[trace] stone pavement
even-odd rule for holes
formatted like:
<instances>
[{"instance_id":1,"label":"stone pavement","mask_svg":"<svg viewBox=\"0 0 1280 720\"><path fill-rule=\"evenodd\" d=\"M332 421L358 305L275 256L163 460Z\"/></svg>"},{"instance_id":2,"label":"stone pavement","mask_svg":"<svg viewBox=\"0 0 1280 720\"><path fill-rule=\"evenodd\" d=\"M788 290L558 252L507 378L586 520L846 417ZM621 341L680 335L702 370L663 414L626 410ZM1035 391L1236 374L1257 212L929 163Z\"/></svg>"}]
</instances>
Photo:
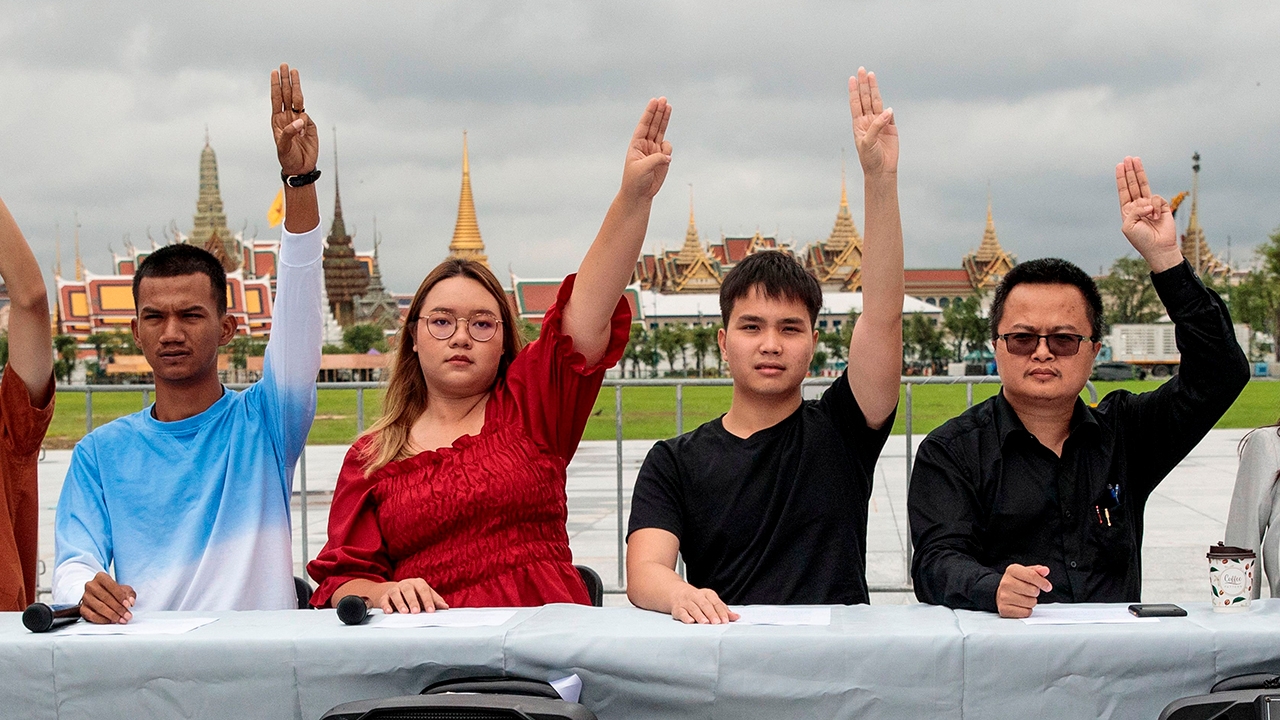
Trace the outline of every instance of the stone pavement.
<instances>
[{"instance_id":1,"label":"stone pavement","mask_svg":"<svg viewBox=\"0 0 1280 720\"><path fill-rule=\"evenodd\" d=\"M1147 504L1143 559L1143 598L1147 601L1207 601L1209 592L1204 554L1209 545L1222 539L1237 465L1236 447L1246 430L1214 430L1162 483ZM618 502L616 442L609 441L583 442L568 472L569 533L576 562L594 567L610 590L618 588ZM890 436L876 469L875 486L869 509L867 579L873 590L872 603L904 603L916 601L906 588L905 436ZM313 558L325 542L329 503L346 446L308 446L306 458L307 512L306 555ZM53 563L52 527L56 502L72 452L52 450L40 465L40 549L45 571L38 580L41 587L48 587ZM624 521L629 511L630 494L637 471L653 441L624 441L622 456ZM302 575L301 474L295 476L294 533L296 573ZM626 604L625 595L607 595L605 604Z\"/></svg>"}]
</instances>

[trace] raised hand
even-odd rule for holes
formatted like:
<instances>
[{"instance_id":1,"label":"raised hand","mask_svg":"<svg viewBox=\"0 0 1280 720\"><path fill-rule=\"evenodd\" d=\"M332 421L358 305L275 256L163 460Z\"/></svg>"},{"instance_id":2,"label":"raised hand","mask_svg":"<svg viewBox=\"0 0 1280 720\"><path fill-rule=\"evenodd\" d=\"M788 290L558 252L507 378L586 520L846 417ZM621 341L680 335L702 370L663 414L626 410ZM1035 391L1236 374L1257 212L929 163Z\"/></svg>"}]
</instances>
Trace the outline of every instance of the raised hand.
<instances>
[{"instance_id":1,"label":"raised hand","mask_svg":"<svg viewBox=\"0 0 1280 720\"><path fill-rule=\"evenodd\" d=\"M632 137L625 161L621 194L633 199L646 200L652 199L660 189L667 175L671 159L672 145L664 139L672 109L664 96L649 101Z\"/></svg>"},{"instance_id":2,"label":"raised hand","mask_svg":"<svg viewBox=\"0 0 1280 720\"><path fill-rule=\"evenodd\" d=\"M1167 201L1159 195L1153 195L1140 157L1125 157L1123 162L1116 165L1116 180L1122 219L1122 232L1131 244L1147 261L1153 272L1160 272L1180 264L1183 259L1177 238L1176 227L1172 211Z\"/></svg>"},{"instance_id":3,"label":"raised hand","mask_svg":"<svg viewBox=\"0 0 1280 720\"><path fill-rule=\"evenodd\" d=\"M863 170L867 176L885 173L896 173L899 149L898 135L892 109L884 108L875 75L860 66L857 75L849 78L849 99L856 147Z\"/></svg>"},{"instance_id":4,"label":"raised hand","mask_svg":"<svg viewBox=\"0 0 1280 720\"><path fill-rule=\"evenodd\" d=\"M316 168L319 144L317 128L306 112L298 70L289 68L288 64L281 64L279 71L273 70L271 74L272 127L281 169L285 174L294 175L309 173Z\"/></svg>"}]
</instances>

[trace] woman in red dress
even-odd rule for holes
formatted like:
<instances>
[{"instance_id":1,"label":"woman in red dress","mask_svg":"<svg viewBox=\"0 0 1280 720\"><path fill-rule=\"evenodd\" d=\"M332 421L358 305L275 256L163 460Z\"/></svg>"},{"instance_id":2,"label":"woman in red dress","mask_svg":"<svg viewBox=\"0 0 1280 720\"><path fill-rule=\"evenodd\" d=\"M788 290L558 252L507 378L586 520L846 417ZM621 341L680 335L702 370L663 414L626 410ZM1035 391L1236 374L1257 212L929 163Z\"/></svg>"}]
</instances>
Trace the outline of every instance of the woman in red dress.
<instances>
[{"instance_id":1,"label":"woman in red dress","mask_svg":"<svg viewBox=\"0 0 1280 720\"><path fill-rule=\"evenodd\" d=\"M310 602L319 608L348 595L358 595L385 612L418 612L450 607L527 606L558 602L589 604L587 591L573 564L567 535L566 468L577 447L606 370L618 362L628 340L631 317L624 293L644 241L651 204L667 173L672 145L664 139L672 108L661 98L650 101L631 141L620 190L577 273L566 278L544 319L540 337L523 348L512 309L499 282L485 265L469 260L448 260L433 270L420 286L400 335L381 418L348 450L330 509L328 543L307 569L319 585Z\"/></svg>"}]
</instances>

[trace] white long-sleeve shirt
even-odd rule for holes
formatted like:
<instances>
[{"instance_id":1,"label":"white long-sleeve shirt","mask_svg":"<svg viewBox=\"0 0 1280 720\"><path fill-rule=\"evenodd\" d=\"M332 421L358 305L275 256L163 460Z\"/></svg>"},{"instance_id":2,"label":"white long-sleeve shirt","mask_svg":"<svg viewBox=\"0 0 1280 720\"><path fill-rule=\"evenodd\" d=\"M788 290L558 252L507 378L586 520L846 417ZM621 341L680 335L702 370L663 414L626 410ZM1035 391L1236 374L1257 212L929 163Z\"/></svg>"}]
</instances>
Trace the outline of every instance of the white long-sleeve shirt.
<instances>
[{"instance_id":1,"label":"white long-sleeve shirt","mask_svg":"<svg viewBox=\"0 0 1280 720\"><path fill-rule=\"evenodd\" d=\"M1263 571L1269 584L1271 597L1280 597L1280 495L1277 474L1280 470L1280 435L1275 427L1264 427L1252 432L1244 439L1237 476L1230 507L1225 537L1226 545L1251 549L1261 558ZM1252 598L1260 598L1262 575L1255 572Z\"/></svg>"},{"instance_id":2,"label":"white long-sleeve shirt","mask_svg":"<svg viewBox=\"0 0 1280 720\"><path fill-rule=\"evenodd\" d=\"M244 392L228 391L203 413L175 422L158 422L149 408L99 427L77 443L55 514L54 603L79 603L86 583L97 573L113 568L116 581L133 587L137 594L135 610L206 610L285 609L296 606L293 572L290 507L293 472L314 418L322 331L323 240L320 227L301 235L283 232L271 337L265 351L263 378Z\"/></svg>"}]
</instances>

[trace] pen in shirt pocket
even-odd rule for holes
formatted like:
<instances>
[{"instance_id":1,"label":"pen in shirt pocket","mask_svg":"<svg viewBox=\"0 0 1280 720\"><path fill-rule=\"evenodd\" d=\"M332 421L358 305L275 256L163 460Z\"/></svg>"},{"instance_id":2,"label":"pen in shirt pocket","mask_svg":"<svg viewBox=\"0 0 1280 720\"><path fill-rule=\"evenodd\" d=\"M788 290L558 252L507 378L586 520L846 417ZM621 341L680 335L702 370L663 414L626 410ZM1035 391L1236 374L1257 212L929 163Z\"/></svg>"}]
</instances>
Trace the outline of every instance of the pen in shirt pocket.
<instances>
[{"instance_id":1,"label":"pen in shirt pocket","mask_svg":"<svg viewBox=\"0 0 1280 720\"><path fill-rule=\"evenodd\" d=\"M1105 517L1105 523L1108 527L1112 527L1112 522L1109 509L1118 508L1120 504L1120 488L1119 484L1109 484L1106 486L1107 492L1107 500L1095 506L1095 511L1101 510L1099 517L1099 525L1103 523Z\"/></svg>"}]
</instances>

